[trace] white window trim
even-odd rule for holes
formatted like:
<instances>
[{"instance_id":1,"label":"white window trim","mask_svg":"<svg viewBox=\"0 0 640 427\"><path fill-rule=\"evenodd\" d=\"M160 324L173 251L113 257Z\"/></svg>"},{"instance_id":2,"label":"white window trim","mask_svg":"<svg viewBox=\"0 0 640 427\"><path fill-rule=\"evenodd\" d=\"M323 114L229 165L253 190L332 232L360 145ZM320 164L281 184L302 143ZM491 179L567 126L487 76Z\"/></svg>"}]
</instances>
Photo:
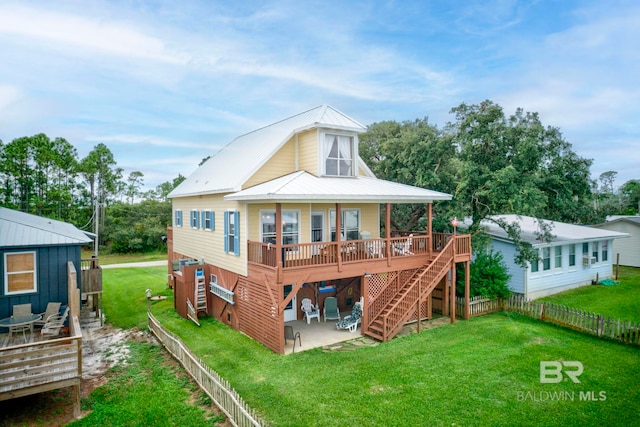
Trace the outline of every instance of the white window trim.
<instances>
[{"instance_id":1,"label":"white window trim","mask_svg":"<svg viewBox=\"0 0 640 427\"><path fill-rule=\"evenodd\" d=\"M5 268L4 277L4 295L10 296L11 295L17 295L37 293L38 291L37 259L36 251L22 251L20 252L8 252L4 254L4 264ZM11 272L7 271L7 264L8 266L7 256L14 255L19 255L21 254L33 254L33 258L34 266L33 270L27 270L13 271ZM17 291L9 292L9 276L16 274L20 274L29 273L30 271L33 275L33 289L29 290L21 291Z\"/></svg>"},{"instance_id":2,"label":"white window trim","mask_svg":"<svg viewBox=\"0 0 640 427\"><path fill-rule=\"evenodd\" d=\"M198 229L199 227L199 214L197 209L191 209L190 212L189 220L189 224L192 229ZM195 221L195 225L194 227L194 223Z\"/></svg>"},{"instance_id":3,"label":"white window trim","mask_svg":"<svg viewBox=\"0 0 640 427\"><path fill-rule=\"evenodd\" d=\"M564 266L564 253L563 246L559 245L555 246L553 246L553 268L551 269L558 271L558 270L562 270ZM560 266L557 266L556 263L557 256L556 252L557 248L560 248Z\"/></svg>"},{"instance_id":4,"label":"white window trim","mask_svg":"<svg viewBox=\"0 0 640 427\"><path fill-rule=\"evenodd\" d=\"M176 209L174 215L175 226L178 227L182 227L184 218L183 219L183 214L181 209ZM178 219L178 215L179 217L179 222Z\"/></svg>"},{"instance_id":5,"label":"white window trim","mask_svg":"<svg viewBox=\"0 0 640 427\"><path fill-rule=\"evenodd\" d=\"M358 143L359 145L358 135L347 131L330 129L318 129L318 157L319 171L321 176L348 178L358 176L358 157L359 159L358 150ZM351 138L352 142L353 157L352 162L352 175L326 175L326 164L325 145L326 135L346 136Z\"/></svg>"},{"instance_id":6,"label":"white window trim","mask_svg":"<svg viewBox=\"0 0 640 427\"><path fill-rule=\"evenodd\" d=\"M362 213L360 208L341 208L341 214L345 211L349 211L353 210L358 212L358 236L360 236L362 225ZM330 241L331 237L332 230L336 225L331 223L332 212L335 217L336 215L336 209L332 208L333 209L329 209L328 216L328 238ZM341 222L342 227L344 228L344 224L345 223ZM348 240L347 236L344 237Z\"/></svg>"},{"instance_id":7,"label":"white window trim","mask_svg":"<svg viewBox=\"0 0 640 427\"><path fill-rule=\"evenodd\" d=\"M206 231L211 231L215 230L215 215L213 210L211 209L206 209L202 211L202 215L204 216L203 223L203 229ZM206 226L206 222L208 218L209 220L209 215L211 215L210 218L210 226L208 229Z\"/></svg>"},{"instance_id":8,"label":"white window trim","mask_svg":"<svg viewBox=\"0 0 640 427\"><path fill-rule=\"evenodd\" d=\"M299 243L301 242L302 216L301 209L282 209L282 215L286 212L295 212L298 218L298 222L297 239ZM264 238L262 218L264 213L274 213L274 222L275 220L275 209L271 210L272 209L260 209L259 214L260 221L259 222L260 231L259 236L261 242L263 242ZM282 228L281 231L282 234Z\"/></svg>"}]
</instances>

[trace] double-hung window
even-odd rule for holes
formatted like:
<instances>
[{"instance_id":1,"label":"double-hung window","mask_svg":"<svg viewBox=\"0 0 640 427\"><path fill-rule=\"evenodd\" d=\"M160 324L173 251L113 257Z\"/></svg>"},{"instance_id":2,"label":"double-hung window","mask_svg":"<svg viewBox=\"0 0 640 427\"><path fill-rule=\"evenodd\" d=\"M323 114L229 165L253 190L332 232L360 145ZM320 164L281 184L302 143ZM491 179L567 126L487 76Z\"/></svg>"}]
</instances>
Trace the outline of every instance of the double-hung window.
<instances>
[{"instance_id":1,"label":"double-hung window","mask_svg":"<svg viewBox=\"0 0 640 427\"><path fill-rule=\"evenodd\" d=\"M282 244L295 244L299 243L300 222L300 211L296 210L282 210ZM261 221L262 242L276 244L276 235L275 212L276 211L262 210L260 215Z\"/></svg>"},{"instance_id":2,"label":"double-hung window","mask_svg":"<svg viewBox=\"0 0 640 427\"><path fill-rule=\"evenodd\" d=\"M230 211L224 211L224 251L231 254L238 255L240 250L239 245L239 211L234 210Z\"/></svg>"},{"instance_id":3,"label":"double-hung window","mask_svg":"<svg viewBox=\"0 0 640 427\"><path fill-rule=\"evenodd\" d=\"M594 259L595 257L595 262L599 262L599 242L593 242L592 247L592 255Z\"/></svg>"},{"instance_id":4,"label":"double-hung window","mask_svg":"<svg viewBox=\"0 0 640 427\"><path fill-rule=\"evenodd\" d=\"M545 271L550 270L551 264L551 254L550 247L546 247L542 249L542 256L543 270Z\"/></svg>"},{"instance_id":5,"label":"double-hung window","mask_svg":"<svg viewBox=\"0 0 640 427\"><path fill-rule=\"evenodd\" d=\"M608 261L608 241L603 241L602 244L602 261L604 262Z\"/></svg>"},{"instance_id":6,"label":"double-hung window","mask_svg":"<svg viewBox=\"0 0 640 427\"><path fill-rule=\"evenodd\" d=\"M190 215L190 224L193 229L197 229L199 226L199 212L196 210L191 210Z\"/></svg>"},{"instance_id":7,"label":"double-hung window","mask_svg":"<svg viewBox=\"0 0 640 427\"><path fill-rule=\"evenodd\" d=\"M533 273L537 273L539 270L539 260L536 260L531 262L531 272ZM539 258L539 250L536 250L538 256Z\"/></svg>"},{"instance_id":8,"label":"double-hung window","mask_svg":"<svg viewBox=\"0 0 640 427\"><path fill-rule=\"evenodd\" d=\"M570 245L569 246L569 266L575 266L576 264L576 245L574 244Z\"/></svg>"},{"instance_id":9,"label":"double-hung window","mask_svg":"<svg viewBox=\"0 0 640 427\"><path fill-rule=\"evenodd\" d=\"M332 134L326 133L324 137L323 154L324 152L324 174L328 176L355 176L355 139L353 136Z\"/></svg>"},{"instance_id":10,"label":"double-hung window","mask_svg":"<svg viewBox=\"0 0 640 427\"><path fill-rule=\"evenodd\" d=\"M359 240L360 223L359 219L360 213L360 209L341 209L341 240ZM330 210L330 216L331 238L332 241L336 241L336 210Z\"/></svg>"},{"instance_id":11,"label":"double-hung window","mask_svg":"<svg viewBox=\"0 0 640 427\"><path fill-rule=\"evenodd\" d=\"M22 252L4 253L4 260L5 270L4 277L4 295L14 295L37 292L36 256L36 251L29 251L27 252Z\"/></svg>"},{"instance_id":12,"label":"double-hung window","mask_svg":"<svg viewBox=\"0 0 640 427\"><path fill-rule=\"evenodd\" d=\"M177 227L182 227L182 210L177 210L175 211L174 220L174 225Z\"/></svg>"},{"instance_id":13,"label":"double-hung window","mask_svg":"<svg viewBox=\"0 0 640 427\"><path fill-rule=\"evenodd\" d=\"M201 212L201 214L202 228L207 231L211 231L215 229L214 214L214 212L210 210L205 210Z\"/></svg>"},{"instance_id":14,"label":"double-hung window","mask_svg":"<svg viewBox=\"0 0 640 427\"><path fill-rule=\"evenodd\" d=\"M562 258L563 254L562 253L562 246L555 246L554 251L554 268L558 269L563 267L562 266Z\"/></svg>"}]
</instances>

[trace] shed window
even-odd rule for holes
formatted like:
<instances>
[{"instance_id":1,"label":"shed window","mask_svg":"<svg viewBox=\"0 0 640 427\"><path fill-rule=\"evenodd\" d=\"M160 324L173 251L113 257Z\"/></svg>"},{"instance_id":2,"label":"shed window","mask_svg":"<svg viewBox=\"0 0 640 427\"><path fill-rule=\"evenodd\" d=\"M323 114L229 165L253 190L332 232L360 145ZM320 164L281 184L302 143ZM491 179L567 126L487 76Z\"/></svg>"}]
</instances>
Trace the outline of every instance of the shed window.
<instances>
[{"instance_id":1,"label":"shed window","mask_svg":"<svg viewBox=\"0 0 640 427\"><path fill-rule=\"evenodd\" d=\"M5 265L4 291L5 295L13 295L37 292L36 256L33 250L28 252L23 252L5 253L4 261Z\"/></svg>"},{"instance_id":2,"label":"shed window","mask_svg":"<svg viewBox=\"0 0 640 427\"><path fill-rule=\"evenodd\" d=\"M593 242L592 247L592 255L595 259L595 262L599 262L599 242Z\"/></svg>"},{"instance_id":3,"label":"shed window","mask_svg":"<svg viewBox=\"0 0 640 427\"><path fill-rule=\"evenodd\" d=\"M602 261L608 261L608 243L607 241L603 241L602 244Z\"/></svg>"},{"instance_id":4,"label":"shed window","mask_svg":"<svg viewBox=\"0 0 640 427\"><path fill-rule=\"evenodd\" d=\"M534 273L538 272L539 270L539 261L537 260L532 262L531 263L531 272ZM538 253L538 257L539 255L539 251L537 251Z\"/></svg>"}]
</instances>

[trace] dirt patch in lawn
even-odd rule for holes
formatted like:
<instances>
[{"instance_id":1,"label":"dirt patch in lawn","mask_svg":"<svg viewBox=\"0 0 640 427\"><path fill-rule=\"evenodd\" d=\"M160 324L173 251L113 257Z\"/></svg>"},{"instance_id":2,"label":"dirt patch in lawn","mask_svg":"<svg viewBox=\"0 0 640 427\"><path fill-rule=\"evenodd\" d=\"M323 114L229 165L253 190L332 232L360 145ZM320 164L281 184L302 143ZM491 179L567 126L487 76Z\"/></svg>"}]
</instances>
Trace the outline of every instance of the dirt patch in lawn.
<instances>
[{"instance_id":1,"label":"dirt patch in lawn","mask_svg":"<svg viewBox=\"0 0 640 427\"><path fill-rule=\"evenodd\" d=\"M153 335L146 331L142 331L137 329L125 330L114 328L110 325L101 325L95 313L82 311L81 324L83 335L83 369L81 387L81 398L87 397L96 388L104 384L109 380L108 372L111 367L120 363L126 363L128 352L127 341L143 342L151 344L160 345ZM73 413L73 391L72 386L60 389L0 402L0 427L9 426L63 426L74 420ZM164 361L168 364L174 365L178 363L168 353ZM220 414L216 407L212 404L211 409L212 413ZM228 425L223 422L217 425ZM195 394L200 391L196 388ZM84 411L81 416L87 415Z\"/></svg>"}]
</instances>

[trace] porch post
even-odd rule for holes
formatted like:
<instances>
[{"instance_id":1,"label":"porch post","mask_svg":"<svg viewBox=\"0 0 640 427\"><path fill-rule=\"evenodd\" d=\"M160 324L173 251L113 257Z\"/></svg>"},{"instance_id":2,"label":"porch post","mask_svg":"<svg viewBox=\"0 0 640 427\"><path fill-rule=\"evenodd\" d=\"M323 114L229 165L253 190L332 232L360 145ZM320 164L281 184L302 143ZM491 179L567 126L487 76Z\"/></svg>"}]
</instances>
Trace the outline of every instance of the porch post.
<instances>
[{"instance_id":1,"label":"porch post","mask_svg":"<svg viewBox=\"0 0 640 427\"><path fill-rule=\"evenodd\" d=\"M427 234L428 238L427 245L427 254L430 259L432 255L433 246L432 229L432 203L428 203L427 206Z\"/></svg>"},{"instance_id":2,"label":"porch post","mask_svg":"<svg viewBox=\"0 0 640 427\"><path fill-rule=\"evenodd\" d=\"M385 237L386 241L385 246L385 256L387 259L387 266L390 267L391 265L391 240L390 242L391 234L391 219L390 221L391 213L391 204L386 202L385 207Z\"/></svg>"},{"instance_id":3,"label":"porch post","mask_svg":"<svg viewBox=\"0 0 640 427\"><path fill-rule=\"evenodd\" d=\"M361 295L363 302L361 309L362 309L361 320L361 334L364 335L364 333L368 328L368 307L367 303L369 299L370 295L369 285L370 273L365 273L363 277L362 284Z\"/></svg>"},{"instance_id":4,"label":"porch post","mask_svg":"<svg viewBox=\"0 0 640 427\"><path fill-rule=\"evenodd\" d=\"M452 277L451 284L450 307L450 323L454 323L456 321L455 317L456 309L456 266L455 262L452 262L451 271L452 272L451 277Z\"/></svg>"},{"instance_id":5,"label":"porch post","mask_svg":"<svg viewBox=\"0 0 640 427\"><path fill-rule=\"evenodd\" d=\"M336 202L336 246L337 244L336 252L336 256L337 262L338 272L342 272L342 249L341 245L342 239L341 228L341 204Z\"/></svg>"},{"instance_id":6,"label":"porch post","mask_svg":"<svg viewBox=\"0 0 640 427\"><path fill-rule=\"evenodd\" d=\"M284 259L283 261L282 240L282 212L280 203L276 203L275 218L276 244L275 242L276 256L276 269L277 283L283 283L283 267Z\"/></svg>"},{"instance_id":7,"label":"porch post","mask_svg":"<svg viewBox=\"0 0 640 427\"><path fill-rule=\"evenodd\" d=\"M464 317L467 321L470 317L470 263L468 260L465 264L465 298Z\"/></svg>"}]
</instances>

